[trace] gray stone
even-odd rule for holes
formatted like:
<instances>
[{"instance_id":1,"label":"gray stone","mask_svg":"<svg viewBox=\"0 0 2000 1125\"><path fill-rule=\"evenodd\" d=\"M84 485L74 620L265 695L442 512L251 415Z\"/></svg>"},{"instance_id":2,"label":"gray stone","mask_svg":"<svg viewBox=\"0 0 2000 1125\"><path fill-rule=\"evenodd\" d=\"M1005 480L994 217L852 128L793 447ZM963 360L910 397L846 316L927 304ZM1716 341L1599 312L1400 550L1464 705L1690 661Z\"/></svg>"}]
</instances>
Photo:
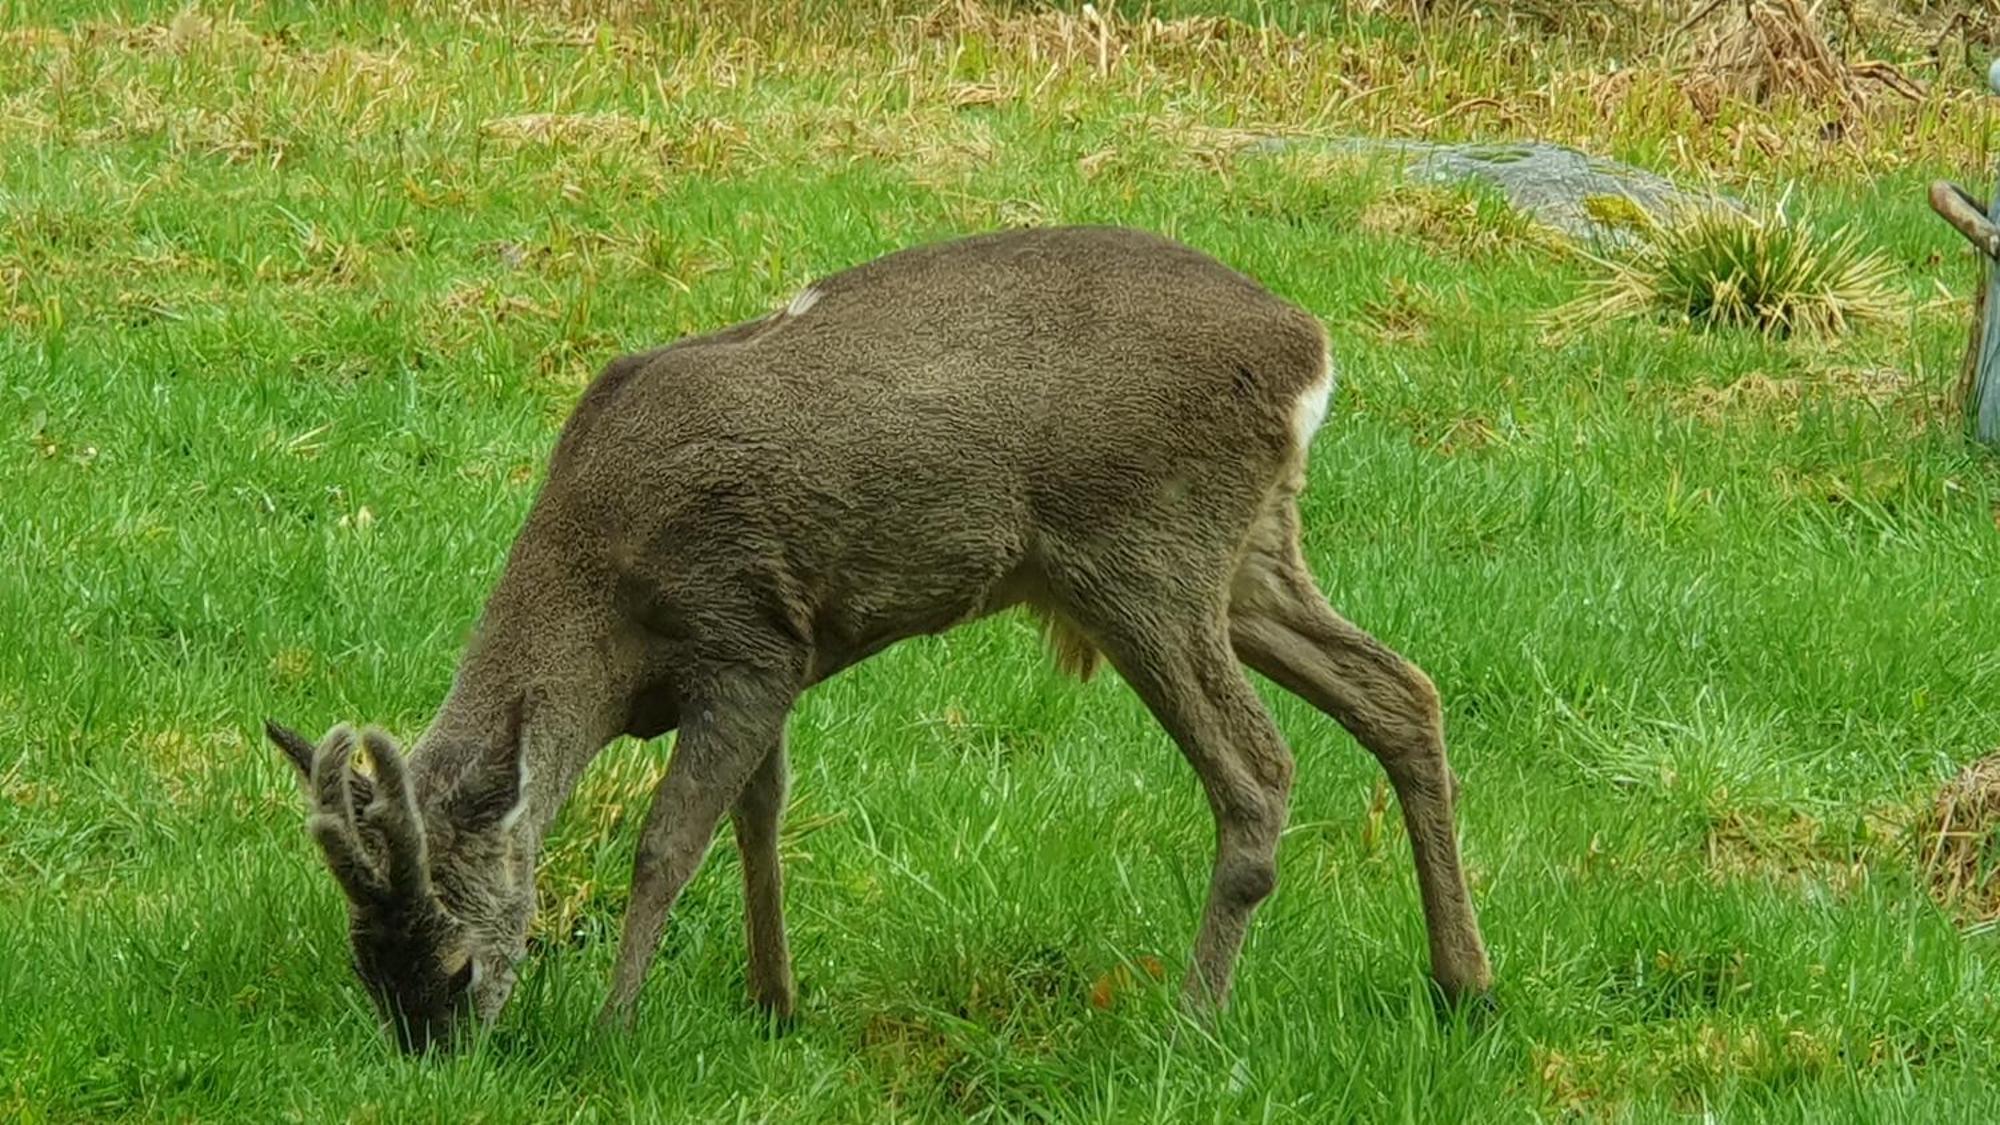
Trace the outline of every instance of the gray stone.
<instances>
[{"instance_id":1,"label":"gray stone","mask_svg":"<svg viewBox=\"0 0 2000 1125\"><path fill-rule=\"evenodd\" d=\"M1683 188L1655 173L1546 142L1444 143L1404 139L1351 137L1330 139L1268 138L1251 144L1247 152L1268 152L1307 147L1364 154L1377 153L1402 161L1404 172L1413 179L1442 184L1478 183L1498 191L1512 206L1559 232L1583 241L1621 245L1643 228L1644 218L1668 219L1687 210L1721 208L1742 211L1740 203L1725 195Z\"/></svg>"}]
</instances>

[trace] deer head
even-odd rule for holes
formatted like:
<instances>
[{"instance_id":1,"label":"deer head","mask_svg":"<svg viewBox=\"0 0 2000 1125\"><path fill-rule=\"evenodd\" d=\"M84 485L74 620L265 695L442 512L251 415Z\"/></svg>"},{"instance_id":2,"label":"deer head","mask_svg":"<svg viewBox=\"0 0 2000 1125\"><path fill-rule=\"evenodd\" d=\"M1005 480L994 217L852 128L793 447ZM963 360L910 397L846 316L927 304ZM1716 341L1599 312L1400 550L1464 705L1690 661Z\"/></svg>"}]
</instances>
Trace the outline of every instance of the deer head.
<instances>
[{"instance_id":1,"label":"deer head","mask_svg":"<svg viewBox=\"0 0 2000 1125\"><path fill-rule=\"evenodd\" d=\"M388 736L371 728L358 735L372 768L372 776L353 768L356 732L342 723L315 746L295 732L267 720L266 734L299 771L309 808L307 825L348 902L353 966L399 1046L410 1053L450 1046L471 1017L490 1022L507 1000L533 908L532 844L519 838L525 781L517 706L504 753L456 756L463 766L454 777L413 779L411 763Z\"/></svg>"}]
</instances>

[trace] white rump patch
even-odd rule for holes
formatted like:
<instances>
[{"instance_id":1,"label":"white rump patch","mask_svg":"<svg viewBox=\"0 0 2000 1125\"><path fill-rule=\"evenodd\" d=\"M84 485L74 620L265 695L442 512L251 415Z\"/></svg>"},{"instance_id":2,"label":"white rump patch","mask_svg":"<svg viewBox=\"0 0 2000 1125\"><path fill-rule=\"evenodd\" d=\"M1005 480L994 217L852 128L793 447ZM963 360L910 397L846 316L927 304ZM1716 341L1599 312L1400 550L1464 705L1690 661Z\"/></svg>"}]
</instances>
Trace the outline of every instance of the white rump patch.
<instances>
[{"instance_id":1,"label":"white rump patch","mask_svg":"<svg viewBox=\"0 0 2000 1125\"><path fill-rule=\"evenodd\" d=\"M1294 408L1292 423L1296 446L1302 452L1308 448L1314 435L1324 421L1334 386L1334 371L1329 348L1324 354L1320 376L1303 392Z\"/></svg>"},{"instance_id":2,"label":"white rump patch","mask_svg":"<svg viewBox=\"0 0 2000 1125\"><path fill-rule=\"evenodd\" d=\"M820 290L809 287L801 292L790 302L785 311L789 317L798 317L803 315L817 303L821 296Z\"/></svg>"}]
</instances>

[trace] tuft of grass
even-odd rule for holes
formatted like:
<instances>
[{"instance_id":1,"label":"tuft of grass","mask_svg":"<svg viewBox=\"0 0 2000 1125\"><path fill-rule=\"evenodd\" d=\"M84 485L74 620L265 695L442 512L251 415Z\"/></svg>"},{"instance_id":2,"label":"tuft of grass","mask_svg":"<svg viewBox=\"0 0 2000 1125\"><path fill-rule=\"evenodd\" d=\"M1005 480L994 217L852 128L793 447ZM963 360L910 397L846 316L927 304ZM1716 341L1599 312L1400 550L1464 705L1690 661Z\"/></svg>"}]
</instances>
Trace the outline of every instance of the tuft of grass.
<instances>
[{"instance_id":1,"label":"tuft of grass","mask_svg":"<svg viewBox=\"0 0 2000 1125\"><path fill-rule=\"evenodd\" d=\"M1654 315L1701 327L1750 327L1772 335L1837 336L1858 323L1890 321L1907 306L1896 266L1880 253L1867 249L1851 226L1823 235L1777 211L1763 218L1717 209L1703 209L1675 220L1650 224L1645 240L1614 256L1585 255L1604 271L1589 283L1583 295L1556 310L1550 319L1558 328L1573 328L1609 319Z\"/></svg>"}]
</instances>

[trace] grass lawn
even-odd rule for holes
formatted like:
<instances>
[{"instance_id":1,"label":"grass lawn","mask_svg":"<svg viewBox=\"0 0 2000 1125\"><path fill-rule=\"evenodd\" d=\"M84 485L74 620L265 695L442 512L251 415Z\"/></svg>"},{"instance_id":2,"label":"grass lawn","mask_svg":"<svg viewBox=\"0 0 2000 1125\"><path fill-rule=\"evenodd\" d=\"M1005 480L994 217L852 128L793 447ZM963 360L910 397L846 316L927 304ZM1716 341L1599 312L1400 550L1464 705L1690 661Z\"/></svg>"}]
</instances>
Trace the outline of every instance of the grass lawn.
<instances>
[{"instance_id":1,"label":"grass lawn","mask_svg":"<svg viewBox=\"0 0 2000 1125\"><path fill-rule=\"evenodd\" d=\"M1025 6L726 2L703 17L617 5L247 1L225 6L20 0L0 7L0 1118L330 1120L1517 1120L1543 1117L1984 1120L2000 1095L2000 948L1971 913L1934 904L1911 853L1911 815L1956 768L2000 747L2000 459L1967 446L1951 405L1975 271L1968 249L1922 202L1934 176L1984 188L1989 105L1972 69L1946 68L1915 103L1878 93L1836 135L1808 103L1688 93L1671 44L1643 58L1591 22L1559 35L1530 20L1398 16L1407 4L1181 3L1110 20ZM794 720L787 895L803 1003L795 1030L769 1036L744 999L736 855L721 845L681 902L629 1039L595 1033L643 802L670 744L617 743L593 767L549 840L533 956L507 1015L474 1052L437 1062L394 1057L348 967L341 901L308 837L289 769L257 734L266 713L315 733L344 718L418 734L532 497L557 427L593 372L614 355L767 311L817 276L910 243L1001 225L1112 221L1162 230L1214 253L1325 319L1344 370L1305 498L1310 559L1334 602L1437 679L1464 793L1462 836L1499 981L1497 1014L1473 1026L1433 1014L1409 847L1374 763L1333 723L1268 689L1300 762L1278 893L1257 918L1229 1016L1212 1036L1176 1018L1172 1000L1207 877L1213 828L1191 770L1114 676L1078 686L1052 670L1029 623L1008 617L900 647L812 692ZM1634 319L1547 327L1598 268L1480 197L1409 184L1362 160L1244 150L1258 132L1540 135L1785 206L1815 230L1850 225L1894 266L1898 314L1825 340Z\"/></svg>"}]
</instances>

